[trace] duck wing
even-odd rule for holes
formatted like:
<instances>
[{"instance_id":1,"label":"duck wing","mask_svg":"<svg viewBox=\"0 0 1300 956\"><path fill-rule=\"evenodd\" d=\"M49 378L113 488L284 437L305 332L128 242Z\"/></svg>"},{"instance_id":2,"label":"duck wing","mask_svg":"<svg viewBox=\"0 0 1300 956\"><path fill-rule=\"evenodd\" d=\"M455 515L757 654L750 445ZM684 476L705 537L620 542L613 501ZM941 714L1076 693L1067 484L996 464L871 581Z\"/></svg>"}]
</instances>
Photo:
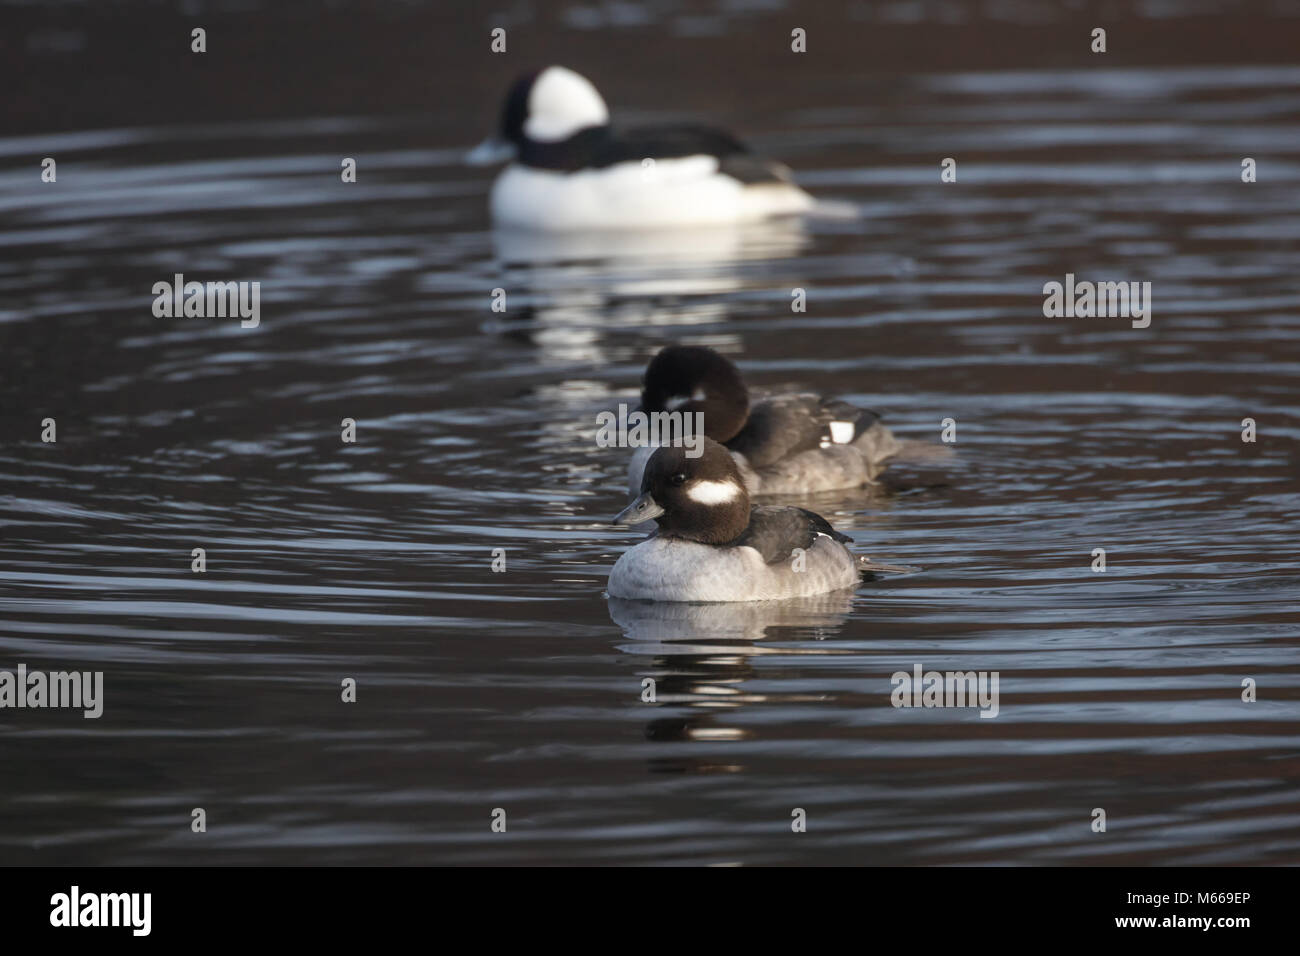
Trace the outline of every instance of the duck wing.
<instances>
[{"instance_id":1,"label":"duck wing","mask_svg":"<svg viewBox=\"0 0 1300 956\"><path fill-rule=\"evenodd\" d=\"M769 565L788 560L796 548L808 550L821 535L842 542L852 542L851 538L835 530L825 518L804 508L779 506L757 506L752 509L749 525L732 545L753 547Z\"/></svg>"},{"instance_id":2,"label":"duck wing","mask_svg":"<svg viewBox=\"0 0 1300 956\"><path fill-rule=\"evenodd\" d=\"M819 448L829 444L850 444L881 418L876 412L855 407L849 403L808 393L800 393L763 398L752 405L746 426L726 444L729 449L744 455L750 466L759 469L802 451Z\"/></svg>"}]
</instances>

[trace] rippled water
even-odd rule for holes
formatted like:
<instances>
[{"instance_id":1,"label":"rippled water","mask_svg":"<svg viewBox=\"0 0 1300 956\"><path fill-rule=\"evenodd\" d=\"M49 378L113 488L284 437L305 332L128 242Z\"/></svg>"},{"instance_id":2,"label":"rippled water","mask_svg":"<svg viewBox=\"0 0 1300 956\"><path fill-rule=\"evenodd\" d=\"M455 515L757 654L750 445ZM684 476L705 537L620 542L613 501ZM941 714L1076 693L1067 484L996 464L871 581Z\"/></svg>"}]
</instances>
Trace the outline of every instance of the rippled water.
<instances>
[{"instance_id":1,"label":"rippled water","mask_svg":"<svg viewBox=\"0 0 1300 956\"><path fill-rule=\"evenodd\" d=\"M564 241L493 235L485 219L487 177L460 165L455 135L430 149L426 117L348 118L118 128L0 139L0 668L103 670L106 714L1 711L0 863L419 863L423 862L1220 863L1300 861L1300 573L1296 565L1300 420L1300 67L1222 67L915 73L871 94L840 73L766 107L752 106L746 131L818 195L854 205L855 217L759 229ZM874 557L924 570L815 600L743 607L647 605L604 598L606 573L633 536L606 523L624 501L624 454L594 446L595 414L633 396L646 358L667 341L711 344L736 358L753 386L810 386L883 411L901 436L938 441L941 419L957 421L956 461L942 470L896 470L889 492L828 494L809 501ZM153 317L151 286L174 275L262 282L262 323ZM1043 318L1042 284L1065 276L1153 283L1153 321ZM890 674L914 667L1000 673L1000 713L890 707ZM34 157L60 156L57 186L38 182ZM339 182L340 156L358 158L358 183ZM958 158L958 183L939 184L943 156ZM1244 156L1258 160L1259 182L1239 181ZM192 808L207 810L208 833L190 832ZM790 833L794 807L808 811L808 833ZM39 441L44 417L57 419L57 444ZM207 549L208 572L190 573L194 547ZM508 833L490 832L492 809L507 810ZM356 419L358 442L340 442L341 419ZM1108 833L1090 832L1095 807L1107 810ZM807 313L790 311L793 288L807 290ZM357 703L339 701L346 677L358 681ZM1257 421L1258 442L1241 442L1244 417ZM1241 702L1243 678L1257 682L1257 703ZM657 681L657 703L640 700L645 677Z\"/></svg>"}]
</instances>

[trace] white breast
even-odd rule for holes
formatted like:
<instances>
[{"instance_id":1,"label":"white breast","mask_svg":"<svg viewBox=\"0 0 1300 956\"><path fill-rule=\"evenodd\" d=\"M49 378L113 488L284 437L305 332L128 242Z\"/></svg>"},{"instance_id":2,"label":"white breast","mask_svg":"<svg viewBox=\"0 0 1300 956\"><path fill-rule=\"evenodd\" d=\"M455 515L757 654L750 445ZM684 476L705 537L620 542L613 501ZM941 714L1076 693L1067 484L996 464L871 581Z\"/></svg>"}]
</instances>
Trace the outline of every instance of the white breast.
<instances>
[{"instance_id":1,"label":"white breast","mask_svg":"<svg viewBox=\"0 0 1300 956\"><path fill-rule=\"evenodd\" d=\"M491 194L492 217L499 223L542 230L645 228L706 225L753 220L805 211L813 205L810 197L796 187L784 184L749 186L719 172L716 158L709 155L654 161L652 166L636 162L622 163L602 169L560 172L511 165L498 177Z\"/></svg>"},{"instance_id":2,"label":"white breast","mask_svg":"<svg viewBox=\"0 0 1300 956\"><path fill-rule=\"evenodd\" d=\"M803 555L803 570L795 571L793 560L766 565L757 551L747 547L715 547L677 539L654 537L633 547L618 559L609 577L608 592L611 597L665 601L732 602L774 600L812 595L856 586L860 579L856 560L842 543L819 536Z\"/></svg>"}]
</instances>

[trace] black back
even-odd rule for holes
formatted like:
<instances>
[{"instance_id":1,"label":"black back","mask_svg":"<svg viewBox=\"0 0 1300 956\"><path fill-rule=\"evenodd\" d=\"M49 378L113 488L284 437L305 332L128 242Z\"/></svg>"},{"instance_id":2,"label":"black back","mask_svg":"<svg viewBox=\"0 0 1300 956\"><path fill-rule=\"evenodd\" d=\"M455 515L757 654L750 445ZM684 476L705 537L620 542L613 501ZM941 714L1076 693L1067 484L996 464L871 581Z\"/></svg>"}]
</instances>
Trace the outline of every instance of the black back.
<instances>
[{"instance_id":1,"label":"black back","mask_svg":"<svg viewBox=\"0 0 1300 956\"><path fill-rule=\"evenodd\" d=\"M756 506L751 511L749 523L744 532L731 544L751 547L758 551L767 565L788 561L795 548L808 549L821 533L841 542L852 542L851 538L835 530L825 518L809 510L793 507Z\"/></svg>"},{"instance_id":2,"label":"black back","mask_svg":"<svg viewBox=\"0 0 1300 956\"><path fill-rule=\"evenodd\" d=\"M564 172L574 172L584 169L600 169L627 162L639 163L645 159L669 159L700 155L713 156L719 160L720 171L745 183L776 182L788 181L788 171L783 167L757 156L731 134L715 128L694 125L642 127L619 131L607 125L583 129L566 139L554 142L536 142L522 137L522 118L519 122L519 139L511 139L518 147L518 161L529 167ZM527 95L525 91L523 102L526 109ZM507 113L512 104L507 100Z\"/></svg>"}]
</instances>

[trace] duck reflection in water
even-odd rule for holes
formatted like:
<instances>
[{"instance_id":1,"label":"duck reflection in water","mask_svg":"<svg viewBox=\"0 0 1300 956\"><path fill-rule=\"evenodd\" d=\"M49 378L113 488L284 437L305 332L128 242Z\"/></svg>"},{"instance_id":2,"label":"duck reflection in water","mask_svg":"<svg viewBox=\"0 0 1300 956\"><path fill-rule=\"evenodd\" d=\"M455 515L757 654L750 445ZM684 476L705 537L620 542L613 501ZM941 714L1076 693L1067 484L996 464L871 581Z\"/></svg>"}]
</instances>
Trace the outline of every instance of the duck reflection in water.
<instances>
[{"instance_id":1,"label":"duck reflection in water","mask_svg":"<svg viewBox=\"0 0 1300 956\"><path fill-rule=\"evenodd\" d=\"M648 602L609 598L610 615L627 640L619 649L648 659L637 675L642 684L643 706L674 712L651 718L645 726L645 739L658 743L743 741L751 732L725 719L743 707L825 700L825 695L781 692L746 693L745 684L763 675L756 662L763 655L830 654L834 648L820 642L839 633L850 613L855 591L848 589L803 598L740 604L703 604ZM651 757L650 769L659 772L738 772L744 768L735 752L722 756L667 755ZM654 700L648 700L647 679L653 680ZM774 639L781 641L781 647L769 646Z\"/></svg>"},{"instance_id":2,"label":"duck reflection in water","mask_svg":"<svg viewBox=\"0 0 1300 956\"><path fill-rule=\"evenodd\" d=\"M796 258L812 240L799 220L775 220L770 222L691 229L660 229L641 232L580 232L559 234L497 229L493 233L495 260L491 281L508 297L495 308L487 329L538 348L542 363L582 362L601 365L615 361L605 342L609 330L691 326L727 320L729 308L720 298L750 289L769 289L778 262Z\"/></svg>"}]
</instances>

